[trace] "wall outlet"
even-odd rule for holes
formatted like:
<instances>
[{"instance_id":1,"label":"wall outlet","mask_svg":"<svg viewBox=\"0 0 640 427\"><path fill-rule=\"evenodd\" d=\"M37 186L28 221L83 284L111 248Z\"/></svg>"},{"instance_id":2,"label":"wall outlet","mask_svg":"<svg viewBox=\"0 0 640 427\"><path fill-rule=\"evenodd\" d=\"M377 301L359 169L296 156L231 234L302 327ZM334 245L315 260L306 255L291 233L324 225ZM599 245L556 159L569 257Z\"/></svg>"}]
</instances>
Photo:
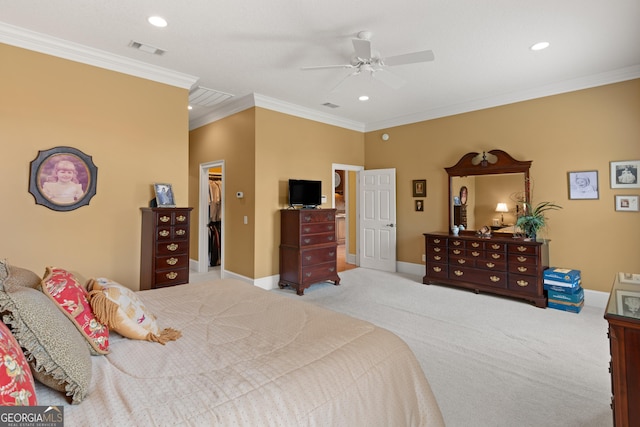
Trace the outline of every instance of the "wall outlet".
<instances>
[{"instance_id":1,"label":"wall outlet","mask_svg":"<svg viewBox=\"0 0 640 427\"><path fill-rule=\"evenodd\" d=\"M426 255L424 254L422 254L422 261L425 262L426 262Z\"/></svg>"}]
</instances>

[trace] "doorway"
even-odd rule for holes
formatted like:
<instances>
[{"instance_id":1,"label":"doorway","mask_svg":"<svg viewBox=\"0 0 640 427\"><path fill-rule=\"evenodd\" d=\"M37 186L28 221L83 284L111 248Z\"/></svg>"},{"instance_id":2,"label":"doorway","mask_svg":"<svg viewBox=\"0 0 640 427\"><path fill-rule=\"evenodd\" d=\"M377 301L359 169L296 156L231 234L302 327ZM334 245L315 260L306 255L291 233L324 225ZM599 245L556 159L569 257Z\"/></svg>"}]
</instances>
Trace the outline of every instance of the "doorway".
<instances>
[{"instance_id":1,"label":"doorway","mask_svg":"<svg viewBox=\"0 0 640 427\"><path fill-rule=\"evenodd\" d=\"M358 175L364 168L360 166L341 164L332 164L333 178L332 182L333 194L332 207L336 209L336 227L338 243L337 258L337 267L339 272L359 267L358 222Z\"/></svg>"},{"instance_id":2,"label":"doorway","mask_svg":"<svg viewBox=\"0 0 640 427\"><path fill-rule=\"evenodd\" d=\"M198 252L197 273L206 273L218 270L220 277L223 277L224 267L224 242L225 238L224 225L224 183L225 169L224 160L202 163L200 169L199 202L198 243Z\"/></svg>"}]
</instances>

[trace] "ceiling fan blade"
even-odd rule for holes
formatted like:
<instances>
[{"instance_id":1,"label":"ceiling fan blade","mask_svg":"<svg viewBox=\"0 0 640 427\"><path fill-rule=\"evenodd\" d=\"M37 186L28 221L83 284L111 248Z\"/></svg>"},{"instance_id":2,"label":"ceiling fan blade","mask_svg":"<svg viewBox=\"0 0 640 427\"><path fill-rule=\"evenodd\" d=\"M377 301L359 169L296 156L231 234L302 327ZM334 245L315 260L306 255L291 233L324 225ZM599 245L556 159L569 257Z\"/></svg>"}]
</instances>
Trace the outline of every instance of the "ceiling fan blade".
<instances>
[{"instance_id":1,"label":"ceiling fan blade","mask_svg":"<svg viewBox=\"0 0 640 427\"><path fill-rule=\"evenodd\" d=\"M407 82L402 78L395 74L384 69L380 69L372 72L372 77L376 79L390 87L394 89L398 89L403 86Z\"/></svg>"},{"instance_id":2,"label":"ceiling fan blade","mask_svg":"<svg viewBox=\"0 0 640 427\"><path fill-rule=\"evenodd\" d=\"M315 66L301 67L301 70L316 70L323 69L350 68L354 68L354 65L350 64L343 64L341 65L335 65Z\"/></svg>"},{"instance_id":3,"label":"ceiling fan blade","mask_svg":"<svg viewBox=\"0 0 640 427\"><path fill-rule=\"evenodd\" d=\"M388 66L393 66L409 64L423 62L429 62L434 60L434 54L430 49L425 51L421 51L389 57L383 60L384 64Z\"/></svg>"},{"instance_id":4,"label":"ceiling fan blade","mask_svg":"<svg viewBox=\"0 0 640 427\"><path fill-rule=\"evenodd\" d=\"M362 39L352 39L353 44L356 56L357 57L363 59L370 59L372 56L371 44L370 40Z\"/></svg>"}]
</instances>

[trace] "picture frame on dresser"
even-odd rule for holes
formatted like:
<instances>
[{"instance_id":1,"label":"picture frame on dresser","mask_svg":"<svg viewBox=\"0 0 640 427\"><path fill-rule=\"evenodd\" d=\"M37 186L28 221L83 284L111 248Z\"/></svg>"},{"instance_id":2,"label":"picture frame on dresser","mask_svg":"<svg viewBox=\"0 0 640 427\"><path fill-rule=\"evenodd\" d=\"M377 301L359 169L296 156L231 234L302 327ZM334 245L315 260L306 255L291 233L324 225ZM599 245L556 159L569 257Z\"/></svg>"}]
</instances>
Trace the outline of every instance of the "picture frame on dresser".
<instances>
[{"instance_id":1,"label":"picture frame on dresser","mask_svg":"<svg viewBox=\"0 0 640 427\"><path fill-rule=\"evenodd\" d=\"M640 160L630 160L628 161L618 161L610 162L611 188L640 188L639 176Z\"/></svg>"},{"instance_id":2,"label":"picture frame on dresser","mask_svg":"<svg viewBox=\"0 0 640 427\"><path fill-rule=\"evenodd\" d=\"M616 294L617 308L618 314L623 316L628 317L640 319L640 289L637 291L625 290L617 289Z\"/></svg>"},{"instance_id":3,"label":"picture frame on dresser","mask_svg":"<svg viewBox=\"0 0 640 427\"><path fill-rule=\"evenodd\" d=\"M157 206L158 207L176 207L172 185L167 183L153 183Z\"/></svg>"},{"instance_id":4,"label":"picture frame on dresser","mask_svg":"<svg viewBox=\"0 0 640 427\"><path fill-rule=\"evenodd\" d=\"M92 157L73 147L61 146L45 150L39 150L37 157L30 163L30 174L29 191L35 199L36 203L56 211L70 211L89 204L90 200L95 196L97 185L97 167L93 162Z\"/></svg>"}]
</instances>

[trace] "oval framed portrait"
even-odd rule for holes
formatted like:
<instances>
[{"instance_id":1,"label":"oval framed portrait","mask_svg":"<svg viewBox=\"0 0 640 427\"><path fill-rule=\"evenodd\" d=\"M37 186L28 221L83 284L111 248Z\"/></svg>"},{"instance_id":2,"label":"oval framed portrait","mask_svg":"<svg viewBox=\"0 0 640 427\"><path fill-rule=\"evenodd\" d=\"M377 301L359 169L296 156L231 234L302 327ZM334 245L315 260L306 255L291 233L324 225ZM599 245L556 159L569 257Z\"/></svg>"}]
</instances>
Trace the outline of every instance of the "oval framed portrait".
<instances>
[{"instance_id":1,"label":"oval framed portrait","mask_svg":"<svg viewBox=\"0 0 640 427\"><path fill-rule=\"evenodd\" d=\"M34 196L36 203L57 211L70 211L89 204L90 200L96 193L97 169L90 156L75 148L62 146L46 150L41 150L31 163L30 172L29 192Z\"/></svg>"}]
</instances>

